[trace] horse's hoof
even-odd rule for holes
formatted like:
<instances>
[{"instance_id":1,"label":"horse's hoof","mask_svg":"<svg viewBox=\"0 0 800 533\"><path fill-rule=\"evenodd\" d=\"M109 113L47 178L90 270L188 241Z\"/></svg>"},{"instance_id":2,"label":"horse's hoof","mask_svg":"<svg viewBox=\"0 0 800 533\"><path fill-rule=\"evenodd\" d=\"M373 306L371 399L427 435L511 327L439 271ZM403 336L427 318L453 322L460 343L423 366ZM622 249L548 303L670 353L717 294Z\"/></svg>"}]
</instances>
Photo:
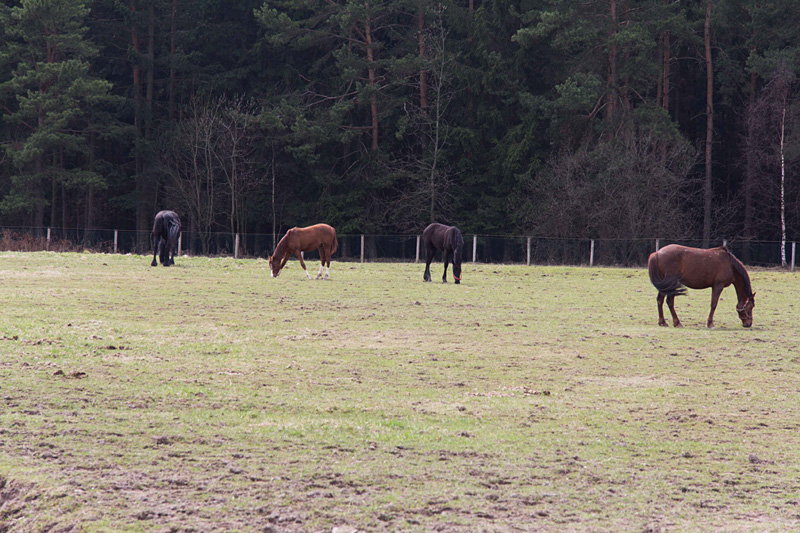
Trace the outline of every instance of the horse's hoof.
<instances>
[{"instance_id":1,"label":"horse's hoof","mask_svg":"<svg viewBox=\"0 0 800 533\"><path fill-rule=\"evenodd\" d=\"M668 327L668 324L665 322L660 322L658 325L662 327Z\"/></svg>"},{"instance_id":2,"label":"horse's hoof","mask_svg":"<svg viewBox=\"0 0 800 533\"><path fill-rule=\"evenodd\" d=\"M679 328L683 328L683 327L682 323L678 323L673 325L675 326L673 327Z\"/></svg>"},{"instance_id":3,"label":"horse's hoof","mask_svg":"<svg viewBox=\"0 0 800 533\"><path fill-rule=\"evenodd\" d=\"M460 284L460 281L459 280L455 280L454 284L455 283L456 284Z\"/></svg>"}]
</instances>

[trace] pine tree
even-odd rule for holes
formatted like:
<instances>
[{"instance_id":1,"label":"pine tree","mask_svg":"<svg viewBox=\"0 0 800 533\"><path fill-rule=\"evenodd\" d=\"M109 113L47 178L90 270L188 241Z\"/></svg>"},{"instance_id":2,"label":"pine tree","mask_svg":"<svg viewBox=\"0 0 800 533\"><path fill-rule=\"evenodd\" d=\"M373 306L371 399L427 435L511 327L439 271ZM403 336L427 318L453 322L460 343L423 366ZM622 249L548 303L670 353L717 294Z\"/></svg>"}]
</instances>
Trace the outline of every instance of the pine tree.
<instances>
[{"instance_id":1,"label":"pine tree","mask_svg":"<svg viewBox=\"0 0 800 533\"><path fill-rule=\"evenodd\" d=\"M62 200L61 224L66 226L69 209L66 196L68 190L88 191L106 186L103 177L91 168L92 158L89 140L103 125L92 118L111 101L109 83L92 75L90 60L96 53L94 46L84 38L87 31L85 21L89 11L82 0L24 0L9 12L9 24L4 26L5 43L0 54L0 62L12 69L11 78L0 85L0 93L15 100L5 111L4 121L14 127L13 138L6 145L6 151L16 170L11 177L10 187L0 205L4 212L34 214L27 221L39 229L45 225L45 206L51 207L49 224L54 225L57 219L56 202Z\"/></svg>"}]
</instances>

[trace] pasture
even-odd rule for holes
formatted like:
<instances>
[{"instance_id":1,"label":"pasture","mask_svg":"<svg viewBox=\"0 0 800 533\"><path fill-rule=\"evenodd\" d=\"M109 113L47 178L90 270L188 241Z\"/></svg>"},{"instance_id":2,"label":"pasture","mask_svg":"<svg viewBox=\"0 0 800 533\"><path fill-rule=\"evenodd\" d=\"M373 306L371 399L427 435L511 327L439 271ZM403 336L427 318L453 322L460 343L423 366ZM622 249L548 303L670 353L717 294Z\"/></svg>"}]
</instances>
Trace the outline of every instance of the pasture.
<instances>
[{"instance_id":1,"label":"pasture","mask_svg":"<svg viewBox=\"0 0 800 533\"><path fill-rule=\"evenodd\" d=\"M717 330L705 329L711 291L691 291L676 302L685 329L657 327L656 294L644 269L587 268L464 264L462 285L440 283L442 263L431 265L434 283L422 283L424 265L332 263L330 281L309 281L294 260L277 279L270 279L266 261L179 257L174 268L150 267L150 257L95 254L1 253L0 272L0 531L355 531L532 531L784 530L800 528L800 275L781 271L749 270L757 299L753 329L741 328L733 287L725 288L716 313Z\"/></svg>"}]
</instances>

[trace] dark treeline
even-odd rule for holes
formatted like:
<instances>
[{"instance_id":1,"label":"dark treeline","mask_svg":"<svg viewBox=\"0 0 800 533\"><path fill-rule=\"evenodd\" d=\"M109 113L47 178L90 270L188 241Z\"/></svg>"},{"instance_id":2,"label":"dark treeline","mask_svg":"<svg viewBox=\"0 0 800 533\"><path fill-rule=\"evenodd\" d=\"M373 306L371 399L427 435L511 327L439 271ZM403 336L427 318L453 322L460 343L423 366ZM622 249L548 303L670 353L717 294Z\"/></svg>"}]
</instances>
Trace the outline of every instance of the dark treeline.
<instances>
[{"instance_id":1,"label":"dark treeline","mask_svg":"<svg viewBox=\"0 0 800 533\"><path fill-rule=\"evenodd\" d=\"M413 233L433 220L459 225L467 233L540 235L554 237L631 238L648 237L779 240L800 238L800 132L797 73L800 68L800 8L794 0L588 0L238 0L0 0L0 224L8 226L149 229L156 211L166 208L180 212L186 229L205 236L213 232L281 233L288 227L325 221L344 233Z\"/></svg>"}]
</instances>

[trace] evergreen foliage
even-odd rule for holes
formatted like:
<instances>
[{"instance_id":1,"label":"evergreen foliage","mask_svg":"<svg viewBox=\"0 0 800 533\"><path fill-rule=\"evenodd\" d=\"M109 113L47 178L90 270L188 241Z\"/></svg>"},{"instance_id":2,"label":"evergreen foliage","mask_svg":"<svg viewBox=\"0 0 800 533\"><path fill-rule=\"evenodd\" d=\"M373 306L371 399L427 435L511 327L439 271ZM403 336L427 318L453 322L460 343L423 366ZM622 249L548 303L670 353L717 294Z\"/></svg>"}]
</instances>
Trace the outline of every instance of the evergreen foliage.
<instances>
[{"instance_id":1,"label":"evergreen foliage","mask_svg":"<svg viewBox=\"0 0 800 533\"><path fill-rule=\"evenodd\" d=\"M791 1L714 0L710 12L713 76L713 119L710 191L703 188L707 117L704 34L707 3L655 0L576 1L572 0L328 0L248 0L237 2L202 0L0 0L0 224L38 227L148 229L154 213L165 207L181 211L186 231L282 233L289 227L327 221L342 233L417 233L432 220L458 225L467 233L620 238L698 238L702 234L705 197L712 201L711 237L778 240L783 229L790 240L800 238L800 165L797 76L800 66L800 13ZM779 190L784 192L785 229L781 227Z\"/></svg>"}]
</instances>

